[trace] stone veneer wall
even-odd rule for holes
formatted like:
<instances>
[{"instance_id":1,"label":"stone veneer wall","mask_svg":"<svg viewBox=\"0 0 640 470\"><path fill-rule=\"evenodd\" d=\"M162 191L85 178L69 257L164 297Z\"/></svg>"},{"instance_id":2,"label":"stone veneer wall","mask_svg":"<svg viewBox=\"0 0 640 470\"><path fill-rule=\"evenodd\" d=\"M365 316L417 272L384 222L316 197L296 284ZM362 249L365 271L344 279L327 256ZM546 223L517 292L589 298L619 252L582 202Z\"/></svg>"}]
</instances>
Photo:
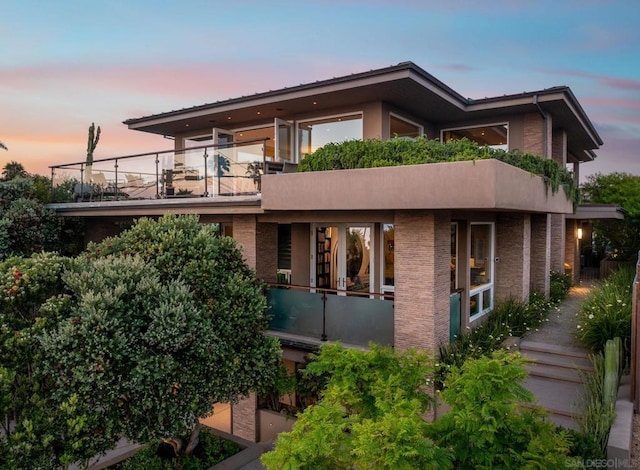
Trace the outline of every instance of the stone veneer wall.
<instances>
[{"instance_id":1,"label":"stone veneer wall","mask_svg":"<svg viewBox=\"0 0 640 470\"><path fill-rule=\"evenodd\" d=\"M551 270L563 273L565 269L564 265L565 257L565 214L551 214Z\"/></svg>"},{"instance_id":2,"label":"stone veneer wall","mask_svg":"<svg viewBox=\"0 0 640 470\"><path fill-rule=\"evenodd\" d=\"M529 214L501 214L497 219L496 228L495 277L495 296L497 300L512 298L519 300L525 300L529 297L530 281L531 231L531 220Z\"/></svg>"},{"instance_id":3,"label":"stone veneer wall","mask_svg":"<svg viewBox=\"0 0 640 470\"><path fill-rule=\"evenodd\" d=\"M395 217L395 275L396 283L394 311L394 344L397 349L422 348L437 353L439 345L448 341L449 331L450 251L450 214L445 211L438 212L420 211L398 211Z\"/></svg>"},{"instance_id":4,"label":"stone veneer wall","mask_svg":"<svg viewBox=\"0 0 640 470\"><path fill-rule=\"evenodd\" d=\"M244 255L247 264L256 271L258 277L269 282L275 282L277 278L277 224L269 223L258 223L254 215L240 215L233 218L233 235ZM232 434L256 443L258 426L257 417L257 397L252 393L249 397L232 406Z\"/></svg>"},{"instance_id":5,"label":"stone veneer wall","mask_svg":"<svg viewBox=\"0 0 640 470\"><path fill-rule=\"evenodd\" d=\"M530 276L531 284L531 288L540 292L547 296L549 295L550 283L549 273L551 268L550 258L551 248L551 219L549 214L533 214L531 217L531 271Z\"/></svg>"},{"instance_id":6,"label":"stone veneer wall","mask_svg":"<svg viewBox=\"0 0 640 470\"><path fill-rule=\"evenodd\" d=\"M524 116L524 142L522 151L526 153L530 153L535 155L544 156L544 123L542 117L539 113L529 113Z\"/></svg>"}]
</instances>

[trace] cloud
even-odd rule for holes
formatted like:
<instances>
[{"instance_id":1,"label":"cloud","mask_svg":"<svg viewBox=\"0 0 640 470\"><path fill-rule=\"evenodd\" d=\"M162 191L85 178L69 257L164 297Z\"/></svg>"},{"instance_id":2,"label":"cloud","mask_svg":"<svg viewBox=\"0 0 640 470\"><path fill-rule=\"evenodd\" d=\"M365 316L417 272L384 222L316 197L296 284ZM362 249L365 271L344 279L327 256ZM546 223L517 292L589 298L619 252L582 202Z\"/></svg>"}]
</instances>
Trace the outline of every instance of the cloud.
<instances>
[{"instance_id":1,"label":"cloud","mask_svg":"<svg viewBox=\"0 0 640 470\"><path fill-rule=\"evenodd\" d=\"M569 76L592 79L602 86L616 90L629 91L640 91L640 80L636 79L629 79L602 75L579 71L578 70L562 69L540 69L540 71L556 75L562 75Z\"/></svg>"}]
</instances>

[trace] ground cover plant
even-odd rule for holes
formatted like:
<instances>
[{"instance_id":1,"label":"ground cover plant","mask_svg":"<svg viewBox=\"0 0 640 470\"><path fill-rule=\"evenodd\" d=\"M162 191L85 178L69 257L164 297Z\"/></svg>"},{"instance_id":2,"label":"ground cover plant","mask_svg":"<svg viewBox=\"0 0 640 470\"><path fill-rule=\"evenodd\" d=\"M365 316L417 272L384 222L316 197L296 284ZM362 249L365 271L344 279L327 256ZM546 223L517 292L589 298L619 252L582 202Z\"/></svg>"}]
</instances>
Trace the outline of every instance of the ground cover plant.
<instances>
[{"instance_id":1,"label":"ground cover plant","mask_svg":"<svg viewBox=\"0 0 640 470\"><path fill-rule=\"evenodd\" d=\"M493 311L489 313L485 322L478 327L461 332L451 343L442 345L439 350L438 377L441 383L453 366L460 367L468 358L479 358L503 347L503 342L510 337L522 337L529 331L533 331L544 322L553 304L543 296L533 291L527 303L511 299L497 303Z\"/></svg>"},{"instance_id":2,"label":"ground cover plant","mask_svg":"<svg viewBox=\"0 0 640 470\"><path fill-rule=\"evenodd\" d=\"M408 165L489 159L496 159L543 177L546 185L555 193L562 187L568 198L577 204L579 200L578 188L574 181L572 173L553 160L513 150L508 152L479 145L466 138L442 143L438 139L430 140L425 138L409 139L396 138L387 140L374 139L364 140L353 140L340 143L329 143L304 158L299 164L298 171L318 171Z\"/></svg>"}]
</instances>

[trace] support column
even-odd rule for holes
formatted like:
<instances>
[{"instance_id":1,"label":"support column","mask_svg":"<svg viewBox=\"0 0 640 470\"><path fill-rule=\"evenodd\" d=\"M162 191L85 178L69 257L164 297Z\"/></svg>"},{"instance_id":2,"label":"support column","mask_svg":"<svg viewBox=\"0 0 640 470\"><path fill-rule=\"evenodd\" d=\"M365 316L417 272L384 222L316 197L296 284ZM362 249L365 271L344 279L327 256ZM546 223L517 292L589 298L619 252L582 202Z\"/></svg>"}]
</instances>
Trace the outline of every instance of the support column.
<instances>
[{"instance_id":1,"label":"support column","mask_svg":"<svg viewBox=\"0 0 640 470\"><path fill-rule=\"evenodd\" d=\"M565 214L551 214L551 270L561 273L565 272L564 262L565 258Z\"/></svg>"},{"instance_id":2,"label":"support column","mask_svg":"<svg viewBox=\"0 0 640 470\"><path fill-rule=\"evenodd\" d=\"M502 214L497 218L496 229L496 255L497 260L495 264L495 296L497 300L512 298L523 301L528 299L530 286L531 231L531 219L529 214Z\"/></svg>"},{"instance_id":3,"label":"support column","mask_svg":"<svg viewBox=\"0 0 640 470\"><path fill-rule=\"evenodd\" d=\"M394 344L397 349L422 348L437 354L440 345L448 342L449 328L450 260L451 253L450 242L450 214L446 212L412 211L396 212L395 221L394 267L395 271Z\"/></svg>"},{"instance_id":4,"label":"support column","mask_svg":"<svg viewBox=\"0 0 640 470\"><path fill-rule=\"evenodd\" d=\"M252 442L257 442L258 438L258 419L257 412L258 406L256 393L252 393L248 398L240 400L238 403L231 406L231 434L242 438Z\"/></svg>"},{"instance_id":5,"label":"support column","mask_svg":"<svg viewBox=\"0 0 640 470\"><path fill-rule=\"evenodd\" d=\"M277 224L271 223L259 223L255 215L238 215L233 217L233 236L242 252L248 266L255 270L257 277L267 282L277 282ZM231 411L232 415L231 432L235 435L255 443L258 437L257 396L253 392L248 398L240 400L238 404L232 405Z\"/></svg>"},{"instance_id":6,"label":"support column","mask_svg":"<svg viewBox=\"0 0 640 470\"><path fill-rule=\"evenodd\" d=\"M531 216L531 254L530 265L531 269L530 274L531 284L531 288L543 294L548 297L550 286L550 275L551 263L550 259L551 253L551 219L550 214L535 214Z\"/></svg>"},{"instance_id":7,"label":"support column","mask_svg":"<svg viewBox=\"0 0 640 470\"><path fill-rule=\"evenodd\" d=\"M237 215L233 217L233 237L238 243L248 266L255 270L257 277L267 282L277 282L277 224L273 223L258 223L255 215Z\"/></svg>"}]
</instances>

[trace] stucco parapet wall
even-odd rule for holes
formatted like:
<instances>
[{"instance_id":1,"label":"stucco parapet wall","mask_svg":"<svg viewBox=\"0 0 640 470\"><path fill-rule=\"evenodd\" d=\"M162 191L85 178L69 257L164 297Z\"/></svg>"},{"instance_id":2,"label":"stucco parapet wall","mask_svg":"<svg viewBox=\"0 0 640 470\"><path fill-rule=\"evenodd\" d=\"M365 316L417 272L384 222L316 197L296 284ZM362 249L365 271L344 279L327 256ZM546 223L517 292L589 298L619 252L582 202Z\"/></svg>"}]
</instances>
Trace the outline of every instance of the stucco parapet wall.
<instances>
[{"instance_id":1,"label":"stucco parapet wall","mask_svg":"<svg viewBox=\"0 0 640 470\"><path fill-rule=\"evenodd\" d=\"M177 214L187 214L191 213L204 214L260 214L264 211L260 208L261 200L259 195L250 196L220 196L214 197L138 200L104 201L48 204L47 208L54 210L59 216L144 216L161 215L170 213Z\"/></svg>"},{"instance_id":2,"label":"stucco parapet wall","mask_svg":"<svg viewBox=\"0 0 640 470\"><path fill-rule=\"evenodd\" d=\"M479 160L378 168L326 171L265 176L262 181L262 208L267 211L300 210L376 210L417 209L464 209L495 210L573 214L573 206L562 189L553 195L551 188L546 189L543 178L497 160Z\"/></svg>"}]
</instances>

